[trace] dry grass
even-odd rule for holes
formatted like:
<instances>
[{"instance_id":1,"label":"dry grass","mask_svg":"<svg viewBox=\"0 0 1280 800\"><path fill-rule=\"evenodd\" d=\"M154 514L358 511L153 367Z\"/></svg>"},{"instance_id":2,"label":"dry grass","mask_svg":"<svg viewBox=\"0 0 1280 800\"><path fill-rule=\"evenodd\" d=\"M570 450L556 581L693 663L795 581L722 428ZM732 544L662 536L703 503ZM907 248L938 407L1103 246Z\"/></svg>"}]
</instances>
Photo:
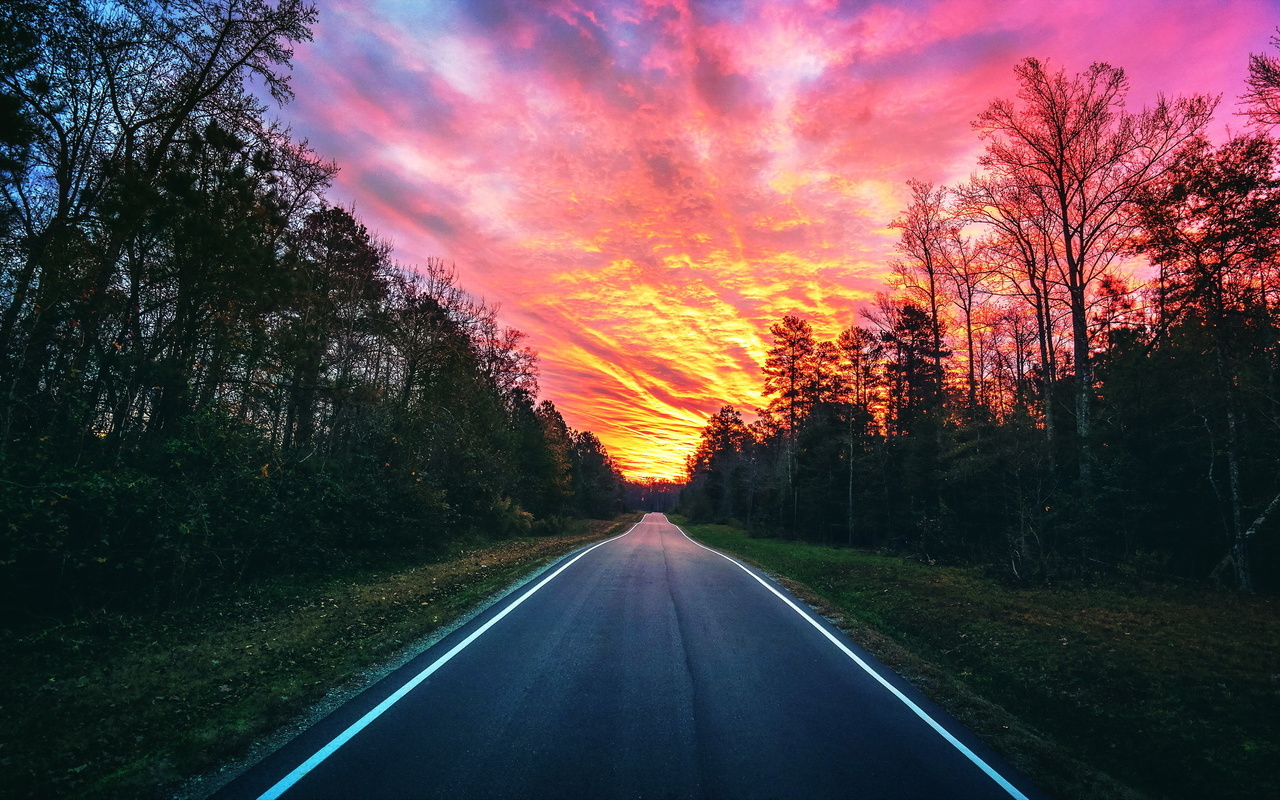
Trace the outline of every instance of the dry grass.
<instances>
[{"instance_id":1,"label":"dry grass","mask_svg":"<svg viewBox=\"0 0 1280 800\"><path fill-rule=\"evenodd\" d=\"M277 581L216 603L159 616L96 615L19 636L1 633L0 668L8 686L0 710L0 785L11 798L159 797L198 772L244 755L256 740L302 715L327 694L358 683L362 673L451 622L540 565L615 530L621 522L586 521L564 536L514 540L457 551L439 562L388 573L360 573L327 580Z\"/></svg>"}]
</instances>

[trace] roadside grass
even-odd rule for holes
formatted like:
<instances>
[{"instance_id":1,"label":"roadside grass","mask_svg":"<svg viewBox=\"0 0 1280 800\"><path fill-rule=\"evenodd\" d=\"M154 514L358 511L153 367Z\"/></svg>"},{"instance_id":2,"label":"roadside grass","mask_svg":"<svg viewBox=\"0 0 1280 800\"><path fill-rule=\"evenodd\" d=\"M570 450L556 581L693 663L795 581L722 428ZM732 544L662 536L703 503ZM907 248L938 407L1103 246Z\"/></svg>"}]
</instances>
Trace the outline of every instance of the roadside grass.
<instances>
[{"instance_id":1,"label":"roadside grass","mask_svg":"<svg viewBox=\"0 0 1280 800\"><path fill-rule=\"evenodd\" d=\"M579 520L560 536L516 539L457 548L431 563L391 570L349 570L338 576L281 579L244 589L227 598L171 613L148 615L97 614L38 630L0 631L0 672L7 684L0 710L0 793L7 798L143 798L168 796L184 780L245 755L256 741L307 713L328 694L359 684L361 673L391 659L541 565L576 548L622 530L640 518L637 513L611 521Z\"/></svg>"},{"instance_id":2,"label":"roadside grass","mask_svg":"<svg viewBox=\"0 0 1280 800\"><path fill-rule=\"evenodd\" d=\"M1010 588L972 568L935 565L852 550L749 537L744 531L722 526L687 525L689 535L778 575L853 637L962 720L1043 789L1057 797L1280 798L1280 598L1237 595L1205 586L1140 583L1122 587L1065 586Z\"/></svg>"}]
</instances>

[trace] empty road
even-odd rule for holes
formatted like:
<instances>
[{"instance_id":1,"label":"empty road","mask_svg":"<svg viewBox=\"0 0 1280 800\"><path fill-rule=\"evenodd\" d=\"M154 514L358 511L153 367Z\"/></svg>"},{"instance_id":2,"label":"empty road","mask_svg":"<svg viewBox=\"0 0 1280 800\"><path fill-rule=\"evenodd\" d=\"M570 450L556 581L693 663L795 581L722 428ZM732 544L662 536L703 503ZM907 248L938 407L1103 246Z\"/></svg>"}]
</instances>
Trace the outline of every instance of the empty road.
<instances>
[{"instance_id":1,"label":"empty road","mask_svg":"<svg viewBox=\"0 0 1280 800\"><path fill-rule=\"evenodd\" d=\"M247 798L653 798L1036 798L1040 795L945 714L767 578L691 541L661 514L650 514L627 533L566 558L289 743L215 795L220 800Z\"/></svg>"}]
</instances>

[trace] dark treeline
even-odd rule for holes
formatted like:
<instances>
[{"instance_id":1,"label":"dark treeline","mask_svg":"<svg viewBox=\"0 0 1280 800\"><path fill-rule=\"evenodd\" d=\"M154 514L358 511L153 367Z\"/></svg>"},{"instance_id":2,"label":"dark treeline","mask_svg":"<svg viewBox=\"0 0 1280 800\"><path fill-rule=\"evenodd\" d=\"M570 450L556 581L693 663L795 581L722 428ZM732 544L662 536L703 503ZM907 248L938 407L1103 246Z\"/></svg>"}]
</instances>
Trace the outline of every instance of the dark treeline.
<instances>
[{"instance_id":1,"label":"dark treeline","mask_svg":"<svg viewBox=\"0 0 1280 800\"><path fill-rule=\"evenodd\" d=\"M570 515L612 516L622 504L619 473L595 436L570 430L551 402L537 400L536 359L519 332L499 327L492 309L461 291L450 268L437 261L409 269L390 262L388 245L324 196L335 169L270 119L257 95L288 100L290 47L309 38L317 12L299 0L43 1L4 3L0 16L0 173L4 194L0 271L0 589L6 602L40 609L187 599L206 587L268 571L325 567L363 552L400 553L433 547L472 530L498 536L552 530Z\"/></svg>"},{"instance_id":2,"label":"dark treeline","mask_svg":"<svg viewBox=\"0 0 1280 800\"><path fill-rule=\"evenodd\" d=\"M676 508L685 485L683 481L677 481L657 479L646 479L624 482L624 500L627 508L651 512L670 512Z\"/></svg>"},{"instance_id":3,"label":"dark treeline","mask_svg":"<svg viewBox=\"0 0 1280 800\"><path fill-rule=\"evenodd\" d=\"M1280 589L1280 549L1271 515L1280 505L1280 263L1280 151L1267 129L1280 121L1280 60L1255 54L1246 107L1256 127L1216 147L1203 134L1217 102L1204 96L1165 101L1142 111L1126 111L1124 72L1101 63L1074 77L1029 58L1018 66L1019 99L994 101L974 124L987 146L973 179L953 188L911 182L912 201L894 225L900 232L893 293L881 295L865 319L830 341L816 340L807 321L790 315L772 327L773 347L764 366L764 394L772 400L750 424L731 406L712 416L688 465L691 484L682 505L695 518L739 521L754 531L859 547L884 547L928 557L985 561L1025 580L1100 571L1212 577L1242 589ZM1124 276L1151 275L1138 286Z\"/></svg>"}]
</instances>

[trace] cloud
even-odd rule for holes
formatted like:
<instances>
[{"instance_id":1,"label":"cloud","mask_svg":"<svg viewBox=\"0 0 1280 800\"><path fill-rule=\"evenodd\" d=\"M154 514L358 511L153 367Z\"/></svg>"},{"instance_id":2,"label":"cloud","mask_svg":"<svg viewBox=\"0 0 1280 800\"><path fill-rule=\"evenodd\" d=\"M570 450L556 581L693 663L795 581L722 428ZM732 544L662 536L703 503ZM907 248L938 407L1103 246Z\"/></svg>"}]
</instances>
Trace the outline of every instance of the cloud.
<instances>
[{"instance_id":1,"label":"cloud","mask_svg":"<svg viewBox=\"0 0 1280 800\"><path fill-rule=\"evenodd\" d=\"M337 0L325 7L314 45L298 50L295 84L299 99L284 112L296 131L342 167L333 195L397 245L397 257L409 264L437 256L456 262L464 286L501 306L503 322L523 329L542 356L541 386L575 428L593 430L631 475L676 476L708 415L727 402L748 411L761 403L759 366L769 345L767 327L787 312L808 316L823 337L849 325L883 283L897 233L886 226L905 205L909 177L944 183L968 177L981 146L969 124L993 98L1014 96L1013 65L1031 54L1076 72L1101 59L1127 68L1132 82L1131 106L1151 103L1158 92L1239 94L1250 51L1263 51L1278 16L1263 0L1229 0L1215 5L1211 25L1197 0L1059 3L958 0L855 3L815 0L755 4L688 0L417 2Z\"/></svg>"}]
</instances>

